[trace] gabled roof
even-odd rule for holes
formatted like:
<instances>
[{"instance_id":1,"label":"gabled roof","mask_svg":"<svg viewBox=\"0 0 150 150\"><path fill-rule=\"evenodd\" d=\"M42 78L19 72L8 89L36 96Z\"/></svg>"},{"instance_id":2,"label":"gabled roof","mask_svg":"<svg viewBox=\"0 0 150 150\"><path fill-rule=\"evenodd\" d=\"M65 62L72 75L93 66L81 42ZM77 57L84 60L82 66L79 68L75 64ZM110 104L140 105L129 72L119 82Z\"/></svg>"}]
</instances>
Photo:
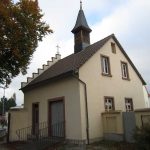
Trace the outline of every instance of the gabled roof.
<instances>
[{"instance_id":1,"label":"gabled roof","mask_svg":"<svg viewBox=\"0 0 150 150\"><path fill-rule=\"evenodd\" d=\"M114 40L117 44L129 62L135 71L142 82L144 85L145 83L145 82L140 74L128 56L116 38L114 34L112 34L107 37L85 48L85 49L78 53L72 54L62 59L57 62L36 78L29 83L29 84L22 88L22 90L25 90L36 85L37 84L41 83L45 81L48 81L53 78L60 76L69 72L74 71L78 69L93 55L111 38L115 39Z\"/></svg>"}]
</instances>

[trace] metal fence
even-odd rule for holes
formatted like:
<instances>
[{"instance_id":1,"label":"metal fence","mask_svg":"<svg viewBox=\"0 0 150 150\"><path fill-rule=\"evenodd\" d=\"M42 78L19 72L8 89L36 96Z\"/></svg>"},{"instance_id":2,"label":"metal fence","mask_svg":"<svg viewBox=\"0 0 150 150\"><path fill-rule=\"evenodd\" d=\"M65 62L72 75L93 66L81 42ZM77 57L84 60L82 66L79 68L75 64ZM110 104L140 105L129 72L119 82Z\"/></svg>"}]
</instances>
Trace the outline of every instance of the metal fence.
<instances>
[{"instance_id":1,"label":"metal fence","mask_svg":"<svg viewBox=\"0 0 150 150\"><path fill-rule=\"evenodd\" d=\"M17 130L16 133L19 139L19 141L24 141L25 143L18 149L23 150L27 150L25 149L32 150L42 150L47 148L54 147L58 144L63 143L65 138L64 126L64 122L60 122L52 125L50 126L49 127L47 122L43 122L39 124L38 123L38 128L36 128L36 131L32 126Z\"/></svg>"},{"instance_id":2,"label":"metal fence","mask_svg":"<svg viewBox=\"0 0 150 150\"><path fill-rule=\"evenodd\" d=\"M2 128L1 130L0 128L0 138L5 136L7 132L6 129Z\"/></svg>"},{"instance_id":3,"label":"metal fence","mask_svg":"<svg viewBox=\"0 0 150 150\"><path fill-rule=\"evenodd\" d=\"M38 128L36 128L36 130L32 127L34 126L31 126L17 130L16 133L18 137L19 141L23 141L32 140L39 139L37 140L49 137L58 137L63 138L65 137L64 126L64 122L60 122L52 125L50 127L47 122L43 122L38 124Z\"/></svg>"}]
</instances>

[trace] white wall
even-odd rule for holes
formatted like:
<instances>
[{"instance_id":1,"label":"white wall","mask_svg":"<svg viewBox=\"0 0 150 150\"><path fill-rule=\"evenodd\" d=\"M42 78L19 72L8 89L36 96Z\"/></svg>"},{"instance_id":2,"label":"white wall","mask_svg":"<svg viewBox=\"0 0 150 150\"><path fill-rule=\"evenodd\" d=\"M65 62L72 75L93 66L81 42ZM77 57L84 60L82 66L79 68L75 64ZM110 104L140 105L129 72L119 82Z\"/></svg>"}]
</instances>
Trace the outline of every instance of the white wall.
<instances>
[{"instance_id":1,"label":"white wall","mask_svg":"<svg viewBox=\"0 0 150 150\"><path fill-rule=\"evenodd\" d=\"M102 125L101 114L104 110L104 96L113 96L115 101L115 109L117 110L121 110L125 111L125 97L134 99L133 100L135 110L136 109L145 107L143 91L143 86L141 81L129 63L128 64L129 73L130 81L124 80L122 78L121 66L121 62L120 61L128 62L128 61L121 52L117 46L116 49L116 54L112 53L111 50L111 42L115 42L111 38L107 43L88 60L79 70L79 78L85 82L86 82L87 86L87 91L89 115L90 129L90 137L91 139L95 138L99 138L103 136L102 134L103 132ZM112 77L103 76L102 73L100 55L102 54L108 56L109 56L110 60L111 71ZM84 107L83 109L83 114L84 112ZM82 97L82 101L84 100Z\"/></svg>"},{"instance_id":2,"label":"white wall","mask_svg":"<svg viewBox=\"0 0 150 150\"><path fill-rule=\"evenodd\" d=\"M149 108L150 107L150 103L147 90L145 86L143 86L143 90L145 103L146 108Z\"/></svg>"},{"instance_id":3,"label":"white wall","mask_svg":"<svg viewBox=\"0 0 150 150\"><path fill-rule=\"evenodd\" d=\"M24 109L20 109L16 110L10 110L11 115L10 120L10 131L9 135L10 133L9 140L11 141L15 141L19 140L17 135L16 132L18 129L22 129L28 127L27 119L28 115L28 112Z\"/></svg>"},{"instance_id":4,"label":"white wall","mask_svg":"<svg viewBox=\"0 0 150 150\"><path fill-rule=\"evenodd\" d=\"M42 122L47 121L48 117L48 100L53 98L60 97L64 97L65 99L65 108L66 134L66 138L71 139L82 139L81 122L81 113L80 109L79 92L79 87L78 82L76 79L67 77L69 78L65 79L62 79L54 83L49 84L39 87L38 87L27 92L25 92L25 103L24 105L27 110L29 114L28 119L28 124L31 125L32 123L32 103L37 102L39 102L39 118L40 122Z\"/></svg>"},{"instance_id":5,"label":"white wall","mask_svg":"<svg viewBox=\"0 0 150 150\"><path fill-rule=\"evenodd\" d=\"M103 133L101 113L105 111L104 106L104 96L110 96L114 97L115 105L115 110L121 110L125 111L125 98L132 98L134 105L134 109L143 108L145 107L144 97L143 90L143 86L141 81L129 63L128 64L129 73L130 81L124 80L122 78L121 65L121 61L128 62L127 60L121 52L117 46L117 53L115 54L111 52L111 42L115 42L111 38L107 43L88 60L79 70L79 78L84 81L87 85L88 110L89 114L89 131L90 139L103 138ZM26 92L24 96L25 102L24 106L26 111L28 112L27 121L25 120L28 126L32 126L32 103L39 102L39 121L44 122L48 120L48 100L58 97L64 97L65 99L66 138L71 139L76 139L80 140L86 139L86 124L85 103L84 88L83 84L76 79L72 77L67 77L69 78L59 80L55 82L47 84L43 86L40 86ZM112 77L103 76L102 73L100 56L101 54L109 56L110 60L111 70Z\"/></svg>"}]
</instances>

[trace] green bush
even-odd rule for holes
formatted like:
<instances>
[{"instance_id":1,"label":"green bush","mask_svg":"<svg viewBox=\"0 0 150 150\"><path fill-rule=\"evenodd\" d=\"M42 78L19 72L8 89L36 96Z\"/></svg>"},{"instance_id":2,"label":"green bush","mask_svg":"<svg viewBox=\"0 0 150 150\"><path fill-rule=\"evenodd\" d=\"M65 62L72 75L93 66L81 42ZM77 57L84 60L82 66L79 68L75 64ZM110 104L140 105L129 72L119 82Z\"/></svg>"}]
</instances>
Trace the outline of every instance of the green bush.
<instances>
[{"instance_id":1,"label":"green bush","mask_svg":"<svg viewBox=\"0 0 150 150\"><path fill-rule=\"evenodd\" d=\"M137 127L134 135L135 143L136 141L136 146L138 150L150 150L150 124L147 124L142 127L140 128Z\"/></svg>"}]
</instances>

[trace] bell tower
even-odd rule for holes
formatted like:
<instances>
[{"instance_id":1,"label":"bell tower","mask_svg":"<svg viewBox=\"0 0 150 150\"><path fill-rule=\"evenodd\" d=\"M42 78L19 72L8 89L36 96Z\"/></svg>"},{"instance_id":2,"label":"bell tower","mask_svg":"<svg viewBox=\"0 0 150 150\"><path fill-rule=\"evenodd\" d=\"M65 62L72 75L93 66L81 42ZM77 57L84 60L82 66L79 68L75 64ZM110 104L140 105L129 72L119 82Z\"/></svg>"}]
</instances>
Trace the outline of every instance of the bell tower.
<instances>
[{"instance_id":1,"label":"bell tower","mask_svg":"<svg viewBox=\"0 0 150 150\"><path fill-rule=\"evenodd\" d=\"M80 1L80 10L79 10L75 26L74 27L71 32L74 34L74 44L75 42L74 49L74 53L76 53L80 52L80 51L85 49L86 47L90 45L90 32L92 31L89 27L86 20L82 7L82 1Z\"/></svg>"}]
</instances>

